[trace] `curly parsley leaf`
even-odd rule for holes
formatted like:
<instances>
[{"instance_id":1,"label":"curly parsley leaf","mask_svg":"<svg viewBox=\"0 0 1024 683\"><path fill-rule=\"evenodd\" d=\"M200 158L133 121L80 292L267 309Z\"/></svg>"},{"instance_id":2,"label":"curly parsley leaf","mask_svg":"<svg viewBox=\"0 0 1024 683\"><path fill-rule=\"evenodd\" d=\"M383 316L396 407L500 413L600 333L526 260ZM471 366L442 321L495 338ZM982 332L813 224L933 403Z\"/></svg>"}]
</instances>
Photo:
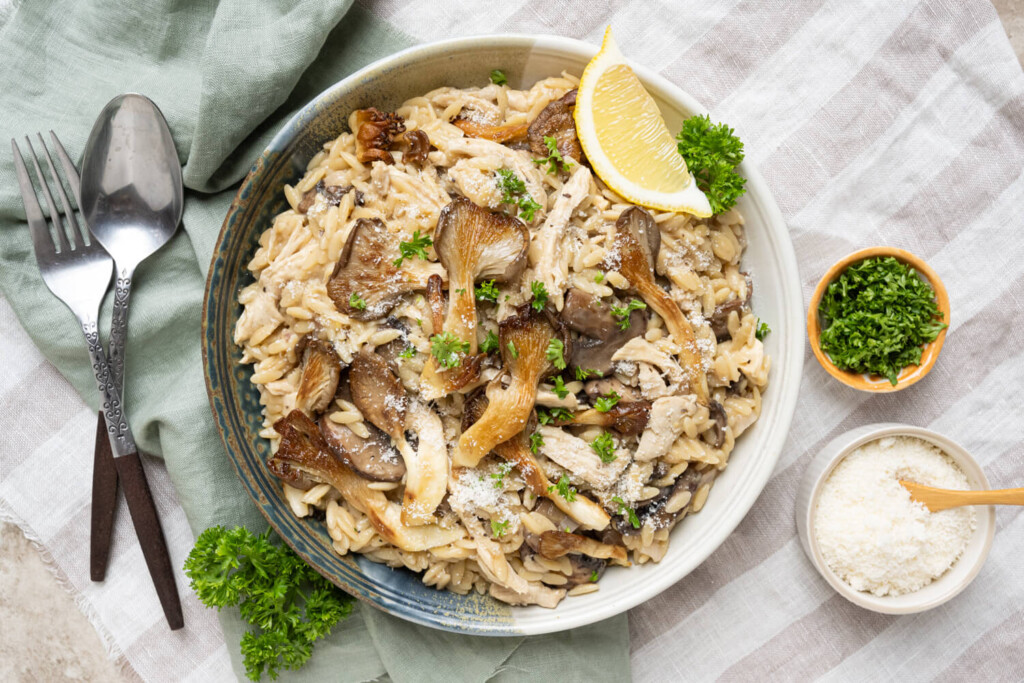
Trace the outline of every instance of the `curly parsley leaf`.
<instances>
[{"instance_id":1,"label":"curly parsley leaf","mask_svg":"<svg viewBox=\"0 0 1024 683\"><path fill-rule=\"evenodd\" d=\"M632 299L626 306L622 307L611 306L612 315L618 319L616 324L620 330L627 330L630 326L630 315L635 310L642 310L647 308L645 303L636 299Z\"/></svg>"},{"instance_id":2,"label":"curly parsley leaf","mask_svg":"<svg viewBox=\"0 0 1024 683\"><path fill-rule=\"evenodd\" d=\"M534 220L535 212L542 207L536 202L528 192L524 181L510 169L499 169L495 173L497 187L502 193L502 204L512 204L518 207L518 216L527 222Z\"/></svg>"},{"instance_id":3,"label":"curly parsley leaf","mask_svg":"<svg viewBox=\"0 0 1024 683\"><path fill-rule=\"evenodd\" d=\"M559 407L554 407L546 410L538 407L537 412L538 420L541 425L553 424L559 422L567 422L572 420L573 416L572 412L567 409Z\"/></svg>"},{"instance_id":4,"label":"curly parsley leaf","mask_svg":"<svg viewBox=\"0 0 1024 683\"><path fill-rule=\"evenodd\" d=\"M519 359L519 352L515 345L513 341L509 341L506 345L509 355L511 359Z\"/></svg>"},{"instance_id":5,"label":"curly parsley leaf","mask_svg":"<svg viewBox=\"0 0 1024 683\"><path fill-rule=\"evenodd\" d=\"M568 166L566 162L558 150L556 138L551 136L544 136L543 141L549 153L546 158L533 159L533 162L538 165L548 164L547 174L556 174L560 169Z\"/></svg>"},{"instance_id":6,"label":"curly parsley leaf","mask_svg":"<svg viewBox=\"0 0 1024 683\"><path fill-rule=\"evenodd\" d=\"M559 399L565 399L569 393L569 390L567 389L561 376L556 376L553 383L553 391Z\"/></svg>"},{"instance_id":7,"label":"curly parsley leaf","mask_svg":"<svg viewBox=\"0 0 1024 683\"><path fill-rule=\"evenodd\" d=\"M507 85L507 78L504 72L498 69L495 69L491 71L489 76L492 83L498 85Z\"/></svg>"},{"instance_id":8,"label":"curly parsley leaf","mask_svg":"<svg viewBox=\"0 0 1024 683\"><path fill-rule=\"evenodd\" d=\"M494 280L488 280L475 287L475 296L478 301L488 301L496 303L499 295L499 291Z\"/></svg>"},{"instance_id":9,"label":"curly parsley leaf","mask_svg":"<svg viewBox=\"0 0 1024 683\"><path fill-rule=\"evenodd\" d=\"M510 520L505 520L500 522L492 519L490 522L492 533L495 538L500 538L504 537L508 530L510 524Z\"/></svg>"},{"instance_id":10,"label":"curly parsley leaf","mask_svg":"<svg viewBox=\"0 0 1024 683\"><path fill-rule=\"evenodd\" d=\"M537 454L539 450L544 444L544 440L542 436L539 431L535 431L530 435L529 440L529 446L530 450L533 454Z\"/></svg>"},{"instance_id":11,"label":"curly parsley leaf","mask_svg":"<svg viewBox=\"0 0 1024 683\"><path fill-rule=\"evenodd\" d=\"M772 331L768 324L758 319L757 327L755 333L756 338L763 341L767 335Z\"/></svg>"},{"instance_id":12,"label":"curly parsley leaf","mask_svg":"<svg viewBox=\"0 0 1024 683\"><path fill-rule=\"evenodd\" d=\"M435 358L440 366L446 369L458 366L461 362L460 354L468 353L470 349L470 343L462 341L450 332L441 332L443 333L433 335L430 339L431 345L431 353Z\"/></svg>"},{"instance_id":13,"label":"curly parsley leaf","mask_svg":"<svg viewBox=\"0 0 1024 683\"><path fill-rule=\"evenodd\" d=\"M554 367L559 370L564 370L566 366L566 362L564 359L564 344L561 340L555 339L550 339L546 352L546 358L553 363Z\"/></svg>"},{"instance_id":14,"label":"curly parsley leaf","mask_svg":"<svg viewBox=\"0 0 1024 683\"><path fill-rule=\"evenodd\" d=\"M418 257L424 260L428 260L427 248L433 245L432 239L428 236L421 236L419 230L415 230L411 240L407 242L402 240L399 245L400 257L393 262L394 267L400 267L405 259L410 259Z\"/></svg>"},{"instance_id":15,"label":"curly parsley leaf","mask_svg":"<svg viewBox=\"0 0 1024 683\"><path fill-rule=\"evenodd\" d=\"M480 345L480 351L483 353L490 353L497 350L499 347L499 338L494 332L489 330L484 340Z\"/></svg>"},{"instance_id":16,"label":"curly parsley leaf","mask_svg":"<svg viewBox=\"0 0 1024 683\"><path fill-rule=\"evenodd\" d=\"M411 346L406 347L403 351L399 353L399 357L406 359L410 359L414 357L416 353L415 347Z\"/></svg>"},{"instance_id":17,"label":"curly parsley leaf","mask_svg":"<svg viewBox=\"0 0 1024 683\"><path fill-rule=\"evenodd\" d=\"M543 282L539 281L532 281L531 285L532 301L531 306L538 311L542 311L547 303L549 295Z\"/></svg>"},{"instance_id":18,"label":"curly parsley leaf","mask_svg":"<svg viewBox=\"0 0 1024 683\"><path fill-rule=\"evenodd\" d=\"M618 496L613 496L612 501L619 506L618 513L627 518L630 523L635 529L639 529L641 525L634 509L628 506L622 498Z\"/></svg>"},{"instance_id":19,"label":"curly parsley leaf","mask_svg":"<svg viewBox=\"0 0 1024 683\"><path fill-rule=\"evenodd\" d=\"M619 402L621 397L614 390L605 396L598 397L595 402L595 409L599 412L608 412Z\"/></svg>"},{"instance_id":20,"label":"curly parsley leaf","mask_svg":"<svg viewBox=\"0 0 1024 683\"><path fill-rule=\"evenodd\" d=\"M548 492L555 492L568 502L574 502L577 496L577 492L575 488L571 486L567 474L562 474L560 478L556 484L548 487Z\"/></svg>"},{"instance_id":21,"label":"curly parsley leaf","mask_svg":"<svg viewBox=\"0 0 1024 683\"><path fill-rule=\"evenodd\" d=\"M575 376L577 380L583 381L592 376L601 377L603 376L603 373L593 369L582 368L577 366L575 369Z\"/></svg>"},{"instance_id":22,"label":"curly parsley leaf","mask_svg":"<svg viewBox=\"0 0 1024 683\"><path fill-rule=\"evenodd\" d=\"M698 186L707 195L713 214L720 214L732 208L738 199L745 191L746 180L734 170L744 159L743 143L734 133L733 129L723 123L713 124L707 115L692 117L686 120L676 138L678 151L683 157Z\"/></svg>"},{"instance_id":23,"label":"curly parsley leaf","mask_svg":"<svg viewBox=\"0 0 1024 683\"><path fill-rule=\"evenodd\" d=\"M353 309L360 310L365 310L367 306L367 302L356 292L353 292L350 296L349 300L349 304Z\"/></svg>"},{"instance_id":24,"label":"curly parsley leaf","mask_svg":"<svg viewBox=\"0 0 1024 683\"><path fill-rule=\"evenodd\" d=\"M499 465L497 472L490 474L490 478L495 481L493 485L495 489L504 489L504 477L508 475L512 468L512 464L506 462Z\"/></svg>"},{"instance_id":25,"label":"curly parsley leaf","mask_svg":"<svg viewBox=\"0 0 1024 683\"><path fill-rule=\"evenodd\" d=\"M354 601L307 565L286 546L271 543L268 532L257 535L242 527L231 529L216 526L205 530L198 538L184 565L184 569L199 600L207 606L218 608L237 606L243 619L252 627L241 639L241 651L248 678L257 682L265 672L272 679L276 679L281 669L297 669L304 665L311 655L316 641L328 635L334 626L351 613Z\"/></svg>"},{"instance_id":26,"label":"curly parsley leaf","mask_svg":"<svg viewBox=\"0 0 1024 683\"><path fill-rule=\"evenodd\" d=\"M598 455L603 463L609 463L614 461L617 457L615 453L615 444L610 432L602 432L590 445L591 449Z\"/></svg>"}]
</instances>

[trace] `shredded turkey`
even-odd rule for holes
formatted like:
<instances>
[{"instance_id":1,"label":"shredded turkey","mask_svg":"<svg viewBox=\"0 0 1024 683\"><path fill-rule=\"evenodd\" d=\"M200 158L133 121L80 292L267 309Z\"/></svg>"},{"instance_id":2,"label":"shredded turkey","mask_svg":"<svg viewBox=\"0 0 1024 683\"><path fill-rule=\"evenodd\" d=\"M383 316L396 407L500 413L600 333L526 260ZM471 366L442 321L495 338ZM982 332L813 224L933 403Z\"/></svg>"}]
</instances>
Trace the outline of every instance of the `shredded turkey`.
<instances>
[{"instance_id":1,"label":"shredded turkey","mask_svg":"<svg viewBox=\"0 0 1024 683\"><path fill-rule=\"evenodd\" d=\"M595 489L603 490L612 486L629 464L630 460L629 452L621 449L616 451L616 459L608 463L604 463L587 442L559 428L551 426L540 426L539 431L543 439L542 453L548 458L562 467L570 471Z\"/></svg>"},{"instance_id":2,"label":"shredded turkey","mask_svg":"<svg viewBox=\"0 0 1024 683\"><path fill-rule=\"evenodd\" d=\"M693 415L696 409L696 401L693 395L671 396L660 398L653 402L650 417L635 454L636 461L649 461L665 455L676 440L684 431L684 421L687 416Z\"/></svg>"},{"instance_id":3,"label":"shredded turkey","mask_svg":"<svg viewBox=\"0 0 1024 683\"><path fill-rule=\"evenodd\" d=\"M572 213L588 195L591 182L591 171L585 166L579 165L563 186L561 191L545 221L535 235L530 247L529 257L535 271L536 279L544 283L551 301L559 311L564 307L564 294L568 281L568 268L572 250L567 228Z\"/></svg>"}]
</instances>

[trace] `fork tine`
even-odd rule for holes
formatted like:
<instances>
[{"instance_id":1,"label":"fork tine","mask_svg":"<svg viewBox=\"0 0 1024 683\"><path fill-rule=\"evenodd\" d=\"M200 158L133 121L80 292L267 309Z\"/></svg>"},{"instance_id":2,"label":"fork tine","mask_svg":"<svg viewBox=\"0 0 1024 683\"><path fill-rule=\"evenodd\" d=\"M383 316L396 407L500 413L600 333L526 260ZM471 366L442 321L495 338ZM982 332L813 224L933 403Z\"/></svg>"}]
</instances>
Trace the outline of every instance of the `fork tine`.
<instances>
[{"instance_id":1,"label":"fork tine","mask_svg":"<svg viewBox=\"0 0 1024 683\"><path fill-rule=\"evenodd\" d=\"M60 219L60 214L57 208L50 192L48 183L39 164L38 157L27 135L25 141L31 154L35 170L40 183L41 189L48 206L53 227L56 232L60 246L59 253L65 253L71 250L63 225Z\"/></svg>"},{"instance_id":2,"label":"fork tine","mask_svg":"<svg viewBox=\"0 0 1024 683\"><path fill-rule=\"evenodd\" d=\"M15 140L12 138L12 148L15 164L15 168L30 230L34 249L37 255L37 261L42 256L54 254L55 248L33 186L23 158Z\"/></svg>"},{"instance_id":3,"label":"fork tine","mask_svg":"<svg viewBox=\"0 0 1024 683\"><path fill-rule=\"evenodd\" d=\"M71 187L75 202L81 212L82 208L80 193L80 178L76 167L60 141L51 129L50 135L62 167L63 167L67 180Z\"/></svg>"},{"instance_id":4,"label":"fork tine","mask_svg":"<svg viewBox=\"0 0 1024 683\"><path fill-rule=\"evenodd\" d=\"M37 132L37 137L42 147L51 175L56 186L56 190L64 210L64 214L69 225L73 239L77 248L84 248L85 245L83 236L68 197L65 191L63 182L54 165L49 151L41 134Z\"/></svg>"}]
</instances>

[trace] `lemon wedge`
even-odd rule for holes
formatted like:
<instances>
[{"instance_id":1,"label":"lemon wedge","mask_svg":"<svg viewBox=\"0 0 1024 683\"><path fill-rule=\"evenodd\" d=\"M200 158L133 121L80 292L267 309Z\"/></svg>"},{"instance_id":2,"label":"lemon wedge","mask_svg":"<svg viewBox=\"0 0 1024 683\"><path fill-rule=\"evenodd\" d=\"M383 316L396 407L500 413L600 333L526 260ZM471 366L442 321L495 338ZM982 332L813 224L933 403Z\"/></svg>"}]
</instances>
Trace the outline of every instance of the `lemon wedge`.
<instances>
[{"instance_id":1,"label":"lemon wedge","mask_svg":"<svg viewBox=\"0 0 1024 683\"><path fill-rule=\"evenodd\" d=\"M584 70L577 94L574 116L578 137L586 156L597 175L614 191L634 204L665 211L690 213L699 217L711 216L712 211L707 198L694 181L654 100L628 65L616 44L609 25L601 49Z\"/></svg>"}]
</instances>

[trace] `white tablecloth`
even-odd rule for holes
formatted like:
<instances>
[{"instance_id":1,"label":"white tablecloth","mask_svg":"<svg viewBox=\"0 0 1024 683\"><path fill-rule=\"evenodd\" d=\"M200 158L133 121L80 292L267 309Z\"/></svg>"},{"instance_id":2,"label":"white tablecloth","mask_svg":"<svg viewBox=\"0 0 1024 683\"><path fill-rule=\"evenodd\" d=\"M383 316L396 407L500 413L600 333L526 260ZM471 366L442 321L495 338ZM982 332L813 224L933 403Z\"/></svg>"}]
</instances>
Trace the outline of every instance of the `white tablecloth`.
<instances>
[{"instance_id":1,"label":"white tablecloth","mask_svg":"<svg viewBox=\"0 0 1024 683\"><path fill-rule=\"evenodd\" d=\"M365 2L370 11L421 40L488 32L559 33L595 42L610 22L625 53L682 86L738 131L779 201L796 245L806 297L828 264L863 245L890 244L910 249L930 262L946 283L952 302L952 325L941 359L927 380L897 395L867 396L838 386L806 352L801 399L790 435L773 477L748 517L716 553L690 576L630 614L634 676L639 681L772 678L1018 680L1024 671L1024 584L1017 569L1024 546L1024 519L1015 508L999 509L996 541L987 566L967 591L942 608L918 616L889 617L862 611L837 596L814 571L800 550L792 518L795 486L811 454L837 433L881 419L928 426L952 436L979 457L995 487L1024 483L1024 424L1020 389L1024 380L1024 230L1019 216L1024 200L1024 76L993 8L982 0L940 2L788 1L497 3L486 6L467 0L458 3ZM91 457L95 417L27 340L5 302L0 302L0 434L0 512L40 543L116 657L146 680L222 680L232 675L214 615L187 599L187 630L169 639L125 510L120 511L108 582L91 584L87 567L89 479L79 474ZM167 479L159 465L148 468L174 558L179 567L193 540ZM48 481L47 490L27 483Z\"/></svg>"}]
</instances>

